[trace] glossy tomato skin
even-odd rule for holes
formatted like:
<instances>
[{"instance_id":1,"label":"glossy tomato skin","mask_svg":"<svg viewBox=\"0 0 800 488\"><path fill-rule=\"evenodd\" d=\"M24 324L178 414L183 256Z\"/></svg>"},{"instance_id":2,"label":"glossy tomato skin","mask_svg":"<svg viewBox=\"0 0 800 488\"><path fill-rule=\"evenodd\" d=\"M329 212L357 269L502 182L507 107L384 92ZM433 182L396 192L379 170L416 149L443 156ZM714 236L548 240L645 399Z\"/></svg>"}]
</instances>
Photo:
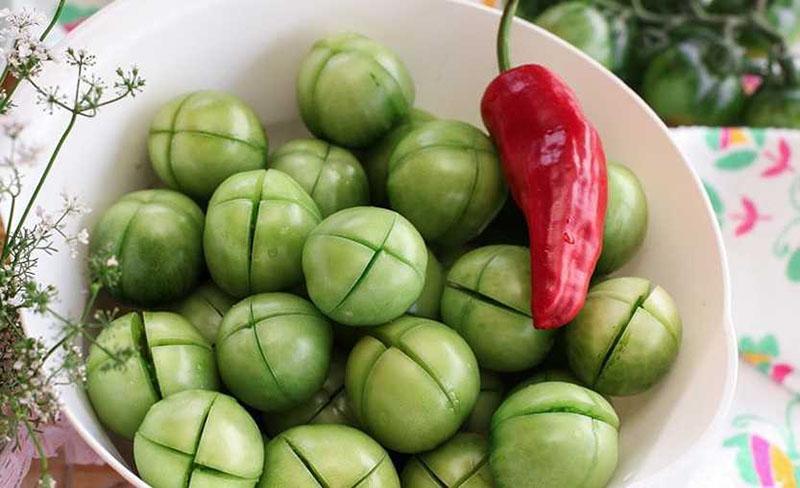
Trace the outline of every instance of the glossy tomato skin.
<instances>
[{"instance_id":1,"label":"glossy tomato skin","mask_svg":"<svg viewBox=\"0 0 800 488\"><path fill-rule=\"evenodd\" d=\"M715 57L720 54L716 47L705 41L689 39L674 45L653 59L646 70L640 92L647 103L670 125L729 125L735 123L743 107L745 98L739 78L734 72L715 66Z\"/></svg>"},{"instance_id":2,"label":"glossy tomato skin","mask_svg":"<svg viewBox=\"0 0 800 488\"><path fill-rule=\"evenodd\" d=\"M635 55L634 45L639 33L639 29L635 20L632 16L617 15L610 13L604 13L609 26L609 30L611 53L610 69L618 76L625 81L630 83L636 76Z\"/></svg>"},{"instance_id":3,"label":"glossy tomato skin","mask_svg":"<svg viewBox=\"0 0 800 488\"><path fill-rule=\"evenodd\" d=\"M303 60L298 74L296 92L301 117L310 132L319 138L346 148L365 148L375 143L396 124L405 118L413 105L415 94L414 82L404 63L395 53L385 46L362 35L353 33L343 33L330 36L317 41Z\"/></svg>"},{"instance_id":4,"label":"glossy tomato skin","mask_svg":"<svg viewBox=\"0 0 800 488\"><path fill-rule=\"evenodd\" d=\"M535 23L573 45L609 69L613 69L613 60L610 24L600 10L584 2L577 0L565 1L547 9L535 19Z\"/></svg>"},{"instance_id":5,"label":"glossy tomato skin","mask_svg":"<svg viewBox=\"0 0 800 488\"><path fill-rule=\"evenodd\" d=\"M558 3L558 0L520 0L517 10L517 16L529 21L533 22L536 17L548 8ZM499 2L504 4L506 2Z\"/></svg>"}]
</instances>

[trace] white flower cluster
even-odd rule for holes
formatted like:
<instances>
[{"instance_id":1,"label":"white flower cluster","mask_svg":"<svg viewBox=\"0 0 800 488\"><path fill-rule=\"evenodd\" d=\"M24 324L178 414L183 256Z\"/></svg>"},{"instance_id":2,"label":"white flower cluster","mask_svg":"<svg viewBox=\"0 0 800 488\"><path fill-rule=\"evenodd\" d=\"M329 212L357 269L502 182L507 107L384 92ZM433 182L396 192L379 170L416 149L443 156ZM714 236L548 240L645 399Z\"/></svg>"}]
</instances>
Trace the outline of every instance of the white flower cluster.
<instances>
[{"instance_id":1,"label":"white flower cluster","mask_svg":"<svg viewBox=\"0 0 800 488\"><path fill-rule=\"evenodd\" d=\"M78 196L69 194L63 191L60 193L63 203L62 208L64 213L66 213L72 216L80 216L85 215L91 212L91 209L82 202Z\"/></svg>"},{"instance_id":2,"label":"white flower cluster","mask_svg":"<svg viewBox=\"0 0 800 488\"><path fill-rule=\"evenodd\" d=\"M5 368L5 375L15 385L12 391L3 391L7 394L13 393L13 398L0 398L0 403L7 408L24 409L31 414L27 417L38 423L46 423L55 420L59 413L59 407L57 399L47 382L43 359L46 355L47 350L42 342L32 339L26 339L16 343L13 348L0 351L0 360ZM8 435L8 430L5 425L0 425L0 433ZM0 343L8 340L8 334L3 334L0 338ZM0 438L0 442L8 439ZM11 344L1 344L6 347Z\"/></svg>"},{"instance_id":3,"label":"white flower cluster","mask_svg":"<svg viewBox=\"0 0 800 488\"><path fill-rule=\"evenodd\" d=\"M32 166L40 159L42 147L30 145L21 140L21 135L26 126L8 115L2 115L0 119L0 131L10 139L9 153L0 159L0 203L7 198L19 196L25 168Z\"/></svg>"},{"instance_id":4,"label":"white flower cluster","mask_svg":"<svg viewBox=\"0 0 800 488\"><path fill-rule=\"evenodd\" d=\"M42 62L55 60L51 50L39 39L38 28L45 22L44 18L34 10L29 8L24 8L17 12L11 12L7 9L0 10L0 18L5 20L6 27L0 31L0 42L6 46L2 53L9 67L17 77L34 76L40 71Z\"/></svg>"},{"instance_id":5,"label":"white flower cluster","mask_svg":"<svg viewBox=\"0 0 800 488\"><path fill-rule=\"evenodd\" d=\"M68 233L67 228L67 223L91 212L91 209L82 202L79 197L62 192L61 194L62 202L62 207L56 214L50 213L43 208L37 206L35 213L39 220L34 229L35 237L44 241L48 240L56 233L62 236L70 249L71 257L76 258L79 256L81 248L89 243L89 233L86 228L82 228L74 233Z\"/></svg>"}]
</instances>

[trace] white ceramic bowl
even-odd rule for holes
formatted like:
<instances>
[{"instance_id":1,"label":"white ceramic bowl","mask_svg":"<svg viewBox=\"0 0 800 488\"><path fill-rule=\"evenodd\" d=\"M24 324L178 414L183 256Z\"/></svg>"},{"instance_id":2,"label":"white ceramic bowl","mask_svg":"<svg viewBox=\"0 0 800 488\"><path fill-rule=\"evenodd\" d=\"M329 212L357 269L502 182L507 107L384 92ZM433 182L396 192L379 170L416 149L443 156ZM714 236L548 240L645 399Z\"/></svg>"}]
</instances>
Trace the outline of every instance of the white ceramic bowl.
<instances>
[{"instance_id":1,"label":"white ceramic bowl","mask_svg":"<svg viewBox=\"0 0 800 488\"><path fill-rule=\"evenodd\" d=\"M138 63L148 81L144 95L108 108L96 120L80 120L50 178L39 204L56 208L60 189L79 194L96 210L85 224L89 225L121 194L156 182L147 161L146 142L149 121L160 104L184 91L208 88L229 90L249 101L269 128L272 147L301 132L294 95L294 81L301 59L316 38L344 30L358 31L389 45L405 60L417 84L417 105L440 116L461 119L480 126L479 101L485 86L496 74L494 40L499 17L494 10L456 0L317 0L293 1L243 0L119 0L86 22L65 40L66 45L86 48L98 55L98 71L110 75L117 66ZM551 35L527 23L517 22L513 31L513 58L516 63L535 62L548 66L565 78L577 93L586 112L600 132L609 158L630 165L644 182L650 205L650 228L643 250L624 272L647 277L664 286L676 299L684 319L684 340L678 361L668 377L647 394L614 402L622 416L620 463L612 486L679 486L696 452L727 410L736 374L735 343L728 310L728 281L720 237L699 181L670 140L667 129L633 92L593 61ZM83 391L75 386L61 389L65 413L88 443L130 482L143 485L95 417ZM61 253L39 266L41 278L61 289L61 308L74 314L84 302L84 262ZM52 145L66 121L64 114L43 118L36 107L22 110L21 118L36 121L27 137ZM40 317L27 316L29 333L53 338L53 323ZM47 72L45 80L67 87L75 78L70 68L62 65ZM30 91L22 91L22 106L29 105Z\"/></svg>"}]
</instances>

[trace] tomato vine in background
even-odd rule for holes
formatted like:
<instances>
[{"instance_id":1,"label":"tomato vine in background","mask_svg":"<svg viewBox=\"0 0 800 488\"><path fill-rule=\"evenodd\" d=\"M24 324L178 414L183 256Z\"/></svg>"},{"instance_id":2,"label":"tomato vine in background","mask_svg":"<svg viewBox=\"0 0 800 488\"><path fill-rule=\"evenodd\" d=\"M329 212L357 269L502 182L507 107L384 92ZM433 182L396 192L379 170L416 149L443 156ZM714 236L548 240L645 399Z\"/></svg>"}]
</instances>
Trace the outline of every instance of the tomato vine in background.
<instances>
[{"instance_id":1,"label":"tomato vine in background","mask_svg":"<svg viewBox=\"0 0 800 488\"><path fill-rule=\"evenodd\" d=\"M530 0L522 4L524 10L520 15L555 33L585 51L634 87L667 123L674 125L735 125L800 127L800 86L789 44L800 28L800 0L570 0L555 3ZM760 87L753 98L742 87L742 77L762 79ZM598 15L605 18L606 23L596 29Z\"/></svg>"}]
</instances>

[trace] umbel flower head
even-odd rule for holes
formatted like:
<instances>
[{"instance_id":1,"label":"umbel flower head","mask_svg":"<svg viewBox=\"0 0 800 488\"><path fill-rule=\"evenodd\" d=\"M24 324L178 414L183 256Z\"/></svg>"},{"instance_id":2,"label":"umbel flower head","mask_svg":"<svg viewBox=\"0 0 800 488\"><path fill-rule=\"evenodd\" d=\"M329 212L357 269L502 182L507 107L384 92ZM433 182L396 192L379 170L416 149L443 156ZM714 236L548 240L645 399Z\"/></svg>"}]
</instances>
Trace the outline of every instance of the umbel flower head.
<instances>
[{"instance_id":1,"label":"umbel flower head","mask_svg":"<svg viewBox=\"0 0 800 488\"><path fill-rule=\"evenodd\" d=\"M24 8L18 12L13 13L6 9L0 10L0 18L5 20L6 26L0 33L0 42L6 46L2 53L13 74L19 79L29 76L34 76L39 73L43 62L54 60L52 52L39 37L41 28L46 20L33 9Z\"/></svg>"},{"instance_id":2,"label":"umbel flower head","mask_svg":"<svg viewBox=\"0 0 800 488\"><path fill-rule=\"evenodd\" d=\"M0 201L8 211L6 222L0 221L0 443L18 441L25 432L37 448L42 448L39 427L56 419L60 406L53 386L86 381L85 364L80 347L81 339L90 340L114 319L116 311L94 311L95 302L102 288L119 281L119 262L114 255L92 257L89 267L98 278L89 284L85 305L76 318L58 312L57 290L51 285L40 281L38 270L40 258L60 251L55 241L66 243L72 255L77 257L90 238L88 231L80 226L74 228L75 221L90 210L75 196L62 194L62 207L54 212L38 207L37 198L53 166L59 163L60 152L78 120L96 116L102 107L136 95L146 84L136 67L116 70L113 82L107 84L93 72L95 57L84 50L68 48L64 54L66 66L74 68L75 78L69 89L40 85L38 76L56 57L45 42L48 33L57 20L55 16L47 21L30 8L15 13L3 8L0 12L0 58L7 62L0 78L0 104L0 136L8 139L6 156L0 155ZM69 121L60 134L59 142L49 154L43 154L40 148L23 141L24 125L8 115L14 107L14 92L20 84L29 84L48 114L61 109L69 114ZM35 313L52 319L55 335L47 342L28 336L22 326L21 315ZM41 469L40 486L55 486L43 459ZM115 360L111 365L122 364L131 351L106 351ZM25 182L30 182L32 191L27 199L23 199ZM23 179L23 170L39 177ZM59 13L66 0L59 0ZM41 160L42 168L34 167Z\"/></svg>"}]
</instances>

